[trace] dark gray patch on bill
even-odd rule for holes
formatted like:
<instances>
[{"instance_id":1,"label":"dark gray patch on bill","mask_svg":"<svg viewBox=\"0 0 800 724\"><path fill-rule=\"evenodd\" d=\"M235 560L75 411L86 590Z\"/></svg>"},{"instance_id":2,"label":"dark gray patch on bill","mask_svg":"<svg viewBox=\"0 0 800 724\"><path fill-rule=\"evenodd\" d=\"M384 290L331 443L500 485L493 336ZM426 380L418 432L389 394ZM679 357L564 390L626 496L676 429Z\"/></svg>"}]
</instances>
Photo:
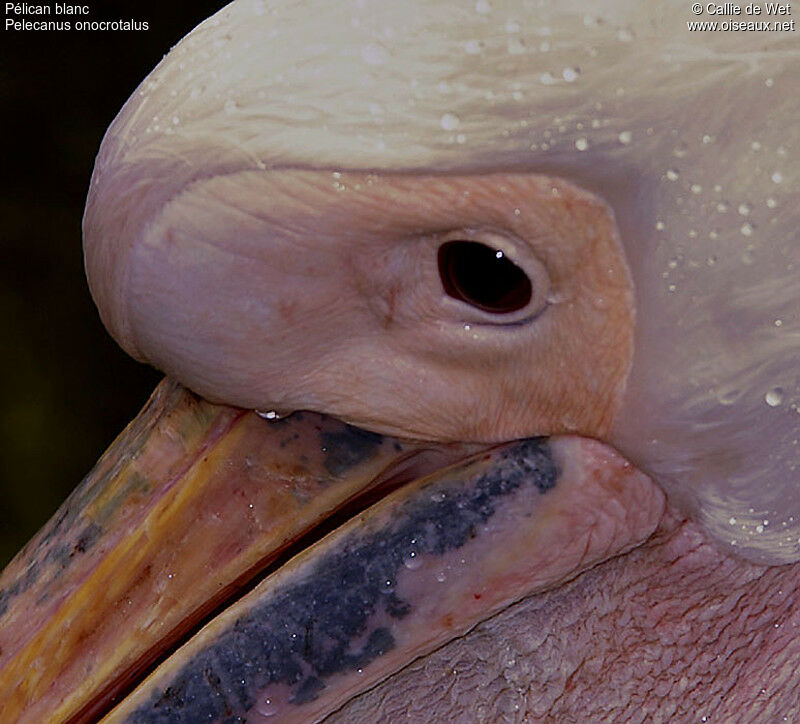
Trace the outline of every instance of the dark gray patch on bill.
<instances>
[{"instance_id":1,"label":"dark gray patch on bill","mask_svg":"<svg viewBox=\"0 0 800 724\"><path fill-rule=\"evenodd\" d=\"M50 579L56 576L58 571L66 569L73 555L84 553L92 547L101 534L102 529L94 523L88 523L78 534L74 542L63 543L47 549L43 555L38 550L39 558L32 558L25 572L4 589L0 590L0 617L7 612L10 603L15 597L29 590L39 579L42 569L51 564L55 564L57 570L51 571ZM50 592L46 590L37 599L36 604L40 605L46 601ZM48 534L48 538L52 538L52 534Z\"/></svg>"},{"instance_id":2,"label":"dark gray patch on bill","mask_svg":"<svg viewBox=\"0 0 800 724\"><path fill-rule=\"evenodd\" d=\"M9 604L12 599L28 590L36 581L39 575L39 565L35 561L30 563L24 574L17 578L7 587L0 591L0 617L7 612Z\"/></svg>"},{"instance_id":3,"label":"dark gray patch on bill","mask_svg":"<svg viewBox=\"0 0 800 724\"><path fill-rule=\"evenodd\" d=\"M363 430L346 424L341 431L333 432L325 431L321 433L322 448L325 453L324 467L329 474L336 476L343 474L351 468L372 456L383 442L383 435Z\"/></svg>"},{"instance_id":4,"label":"dark gray patch on bill","mask_svg":"<svg viewBox=\"0 0 800 724\"><path fill-rule=\"evenodd\" d=\"M425 487L423 492L400 503L387 528L366 535L354 530L301 574L302 580L274 592L239 618L212 643L176 672L167 688L155 691L147 702L131 714L129 721L139 723L209 721L239 722L256 703L254 695L277 683L291 689L290 703L300 705L318 698L330 676L362 668L396 646L390 628L369 623L380 610L400 621L413 607L394 593L394 581L412 552L416 555L439 555L462 547L495 513L498 500L525 486L534 486L543 494L555 487L559 472L545 440L531 438L504 450L492 468L470 482L448 479Z\"/></svg>"}]
</instances>

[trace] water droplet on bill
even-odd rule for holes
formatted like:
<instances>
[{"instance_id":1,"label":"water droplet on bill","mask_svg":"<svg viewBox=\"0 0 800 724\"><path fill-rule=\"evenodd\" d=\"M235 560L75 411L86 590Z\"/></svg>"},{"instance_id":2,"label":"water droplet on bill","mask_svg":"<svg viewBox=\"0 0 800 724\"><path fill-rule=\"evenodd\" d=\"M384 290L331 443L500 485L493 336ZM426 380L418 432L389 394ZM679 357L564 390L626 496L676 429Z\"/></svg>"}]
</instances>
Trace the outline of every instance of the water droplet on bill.
<instances>
[{"instance_id":1,"label":"water droplet on bill","mask_svg":"<svg viewBox=\"0 0 800 724\"><path fill-rule=\"evenodd\" d=\"M481 50L481 45L479 41L474 39L464 41L463 45L464 49L467 54L474 55L480 54Z\"/></svg>"},{"instance_id":2,"label":"water droplet on bill","mask_svg":"<svg viewBox=\"0 0 800 724\"><path fill-rule=\"evenodd\" d=\"M771 407L777 407L781 405L783 401L784 395L784 390L780 387L774 387L767 392L764 399L767 404Z\"/></svg>"},{"instance_id":3,"label":"water droplet on bill","mask_svg":"<svg viewBox=\"0 0 800 724\"><path fill-rule=\"evenodd\" d=\"M456 130L460 125L460 120L458 116L452 113L446 113L441 116L440 123L442 129L449 131Z\"/></svg>"},{"instance_id":4,"label":"water droplet on bill","mask_svg":"<svg viewBox=\"0 0 800 724\"><path fill-rule=\"evenodd\" d=\"M567 82L574 82L578 77L581 71L577 68L571 67L567 67L563 69L562 74L563 79Z\"/></svg>"},{"instance_id":5,"label":"water droplet on bill","mask_svg":"<svg viewBox=\"0 0 800 724\"><path fill-rule=\"evenodd\" d=\"M269 698L263 698L256 706L257 713L265 717L275 716L279 711L278 705Z\"/></svg>"}]
</instances>

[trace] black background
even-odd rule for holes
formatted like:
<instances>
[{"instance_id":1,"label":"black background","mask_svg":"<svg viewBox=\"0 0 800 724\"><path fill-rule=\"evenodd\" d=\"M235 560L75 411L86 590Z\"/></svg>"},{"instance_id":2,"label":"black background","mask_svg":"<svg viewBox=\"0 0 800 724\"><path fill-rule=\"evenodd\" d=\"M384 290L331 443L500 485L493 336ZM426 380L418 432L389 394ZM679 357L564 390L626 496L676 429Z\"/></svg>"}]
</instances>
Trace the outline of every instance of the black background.
<instances>
[{"instance_id":1,"label":"black background","mask_svg":"<svg viewBox=\"0 0 800 724\"><path fill-rule=\"evenodd\" d=\"M148 32L46 32L5 30L5 15L0 43L0 138L3 146L0 227L2 255L0 266L0 481L0 566L4 565L34 532L43 524L142 405L161 375L125 356L103 329L84 280L80 224L94 158L106 128L142 79L184 34L226 3L195 1L88 2L91 20L133 19L150 23Z\"/></svg>"}]
</instances>

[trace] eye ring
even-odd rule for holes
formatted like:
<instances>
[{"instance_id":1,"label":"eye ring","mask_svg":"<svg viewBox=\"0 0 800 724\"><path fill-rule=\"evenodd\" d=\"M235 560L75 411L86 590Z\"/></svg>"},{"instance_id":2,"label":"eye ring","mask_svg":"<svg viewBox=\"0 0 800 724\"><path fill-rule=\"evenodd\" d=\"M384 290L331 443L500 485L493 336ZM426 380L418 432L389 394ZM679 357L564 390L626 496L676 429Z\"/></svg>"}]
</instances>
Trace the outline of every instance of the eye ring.
<instances>
[{"instance_id":1,"label":"eye ring","mask_svg":"<svg viewBox=\"0 0 800 724\"><path fill-rule=\"evenodd\" d=\"M439 246L437 257L439 275L445 294L490 315L510 315L526 308L534 297L534 289L530 278L523 269L508 258L503 251L476 240L467 238L446 240Z\"/></svg>"}]
</instances>

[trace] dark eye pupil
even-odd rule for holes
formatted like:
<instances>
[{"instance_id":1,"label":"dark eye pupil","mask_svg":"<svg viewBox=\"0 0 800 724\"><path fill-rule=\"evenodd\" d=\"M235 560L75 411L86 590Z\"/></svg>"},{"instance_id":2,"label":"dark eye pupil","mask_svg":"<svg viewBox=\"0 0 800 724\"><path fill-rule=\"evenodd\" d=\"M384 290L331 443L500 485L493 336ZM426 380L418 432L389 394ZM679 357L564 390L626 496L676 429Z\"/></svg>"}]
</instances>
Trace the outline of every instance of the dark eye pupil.
<instances>
[{"instance_id":1,"label":"dark eye pupil","mask_svg":"<svg viewBox=\"0 0 800 724\"><path fill-rule=\"evenodd\" d=\"M444 290L450 296L487 312L501 314L517 311L528 305L532 296L532 285L527 275L500 252L479 242L467 241L451 241L443 244L438 250L438 267Z\"/></svg>"}]
</instances>

